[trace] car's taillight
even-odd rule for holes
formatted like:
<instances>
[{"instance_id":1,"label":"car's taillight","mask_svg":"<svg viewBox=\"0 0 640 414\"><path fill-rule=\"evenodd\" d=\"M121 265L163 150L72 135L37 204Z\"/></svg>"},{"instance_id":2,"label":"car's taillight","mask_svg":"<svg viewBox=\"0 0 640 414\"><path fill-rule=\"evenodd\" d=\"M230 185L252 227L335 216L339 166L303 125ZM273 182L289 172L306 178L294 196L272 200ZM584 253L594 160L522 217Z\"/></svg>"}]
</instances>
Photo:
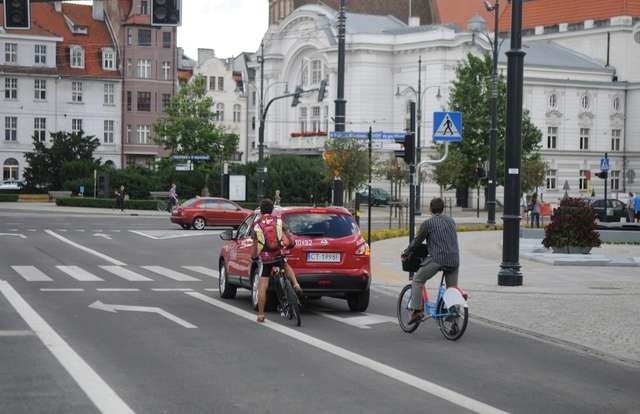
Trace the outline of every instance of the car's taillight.
<instances>
[{"instance_id":1,"label":"car's taillight","mask_svg":"<svg viewBox=\"0 0 640 414\"><path fill-rule=\"evenodd\" d=\"M370 256L370 249L367 243L361 243L357 248L355 254L358 255Z\"/></svg>"}]
</instances>

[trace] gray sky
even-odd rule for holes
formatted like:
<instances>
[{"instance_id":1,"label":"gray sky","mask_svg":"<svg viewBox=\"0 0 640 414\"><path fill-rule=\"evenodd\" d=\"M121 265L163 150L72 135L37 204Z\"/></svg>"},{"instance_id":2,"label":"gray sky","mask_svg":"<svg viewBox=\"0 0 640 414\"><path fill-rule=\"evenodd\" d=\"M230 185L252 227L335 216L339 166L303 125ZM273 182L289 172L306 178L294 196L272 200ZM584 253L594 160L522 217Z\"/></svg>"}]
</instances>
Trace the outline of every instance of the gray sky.
<instances>
[{"instance_id":1,"label":"gray sky","mask_svg":"<svg viewBox=\"0 0 640 414\"><path fill-rule=\"evenodd\" d=\"M225 58L238 55L242 52L254 52L258 50L262 37L267 30L268 22L268 0L182 0L182 26L178 28L178 46L183 47L187 56L197 60L197 48L207 48L214 49L217 57Z\"/></svg>"}]
</instances>

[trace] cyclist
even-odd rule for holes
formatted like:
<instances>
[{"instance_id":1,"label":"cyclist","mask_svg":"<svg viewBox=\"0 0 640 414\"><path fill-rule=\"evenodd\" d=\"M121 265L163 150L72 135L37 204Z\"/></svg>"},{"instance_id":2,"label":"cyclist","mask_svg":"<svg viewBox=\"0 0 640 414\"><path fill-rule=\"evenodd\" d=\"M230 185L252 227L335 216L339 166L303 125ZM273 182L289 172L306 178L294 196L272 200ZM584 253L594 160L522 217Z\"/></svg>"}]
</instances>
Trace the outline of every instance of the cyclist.
<instances>
[{"instance_id":1,"label":"cyclist","mask_svg":"<svg viewBox=\"0 0 640 414\"><path fill-rule=\"evenodd\" d=\"M453 219L442 214L444 210L444 201L440 198L433 198L430 203L431 217L423 222L415 238L402 255L406 255L426 239L428 255L421 264L412 281L410 309L414 310L408 324L414 324L424 319L424 313L422 299L422 288L426 281L442 270L444 274L447 287L456 287L458 281L459 253L456 229L456 225Z\"/></svg>"},{"instance_id":2,"label":"cyclist","mask_svg":"<svg viewBox=\"0 0 640 414\"><path fill-rule=\"evenodd\" d=\"M173 182L169 190L168 205L168 211L171 212L173 207L178 204L176 189L176 184L174 183Z\"/></svg>"},{"instance_id":3,"label":"cyclist","mask_svg":"<svg viewBox=\"0 0 640 414\"><path fill-rule=\"evenodd\" d=\"M302 290L291 267L286 261L286 249L293 247L293 237L284 227L281 218L275 218L271 217L275 205L271 199L266 198L261 201L260 206L260 210L261 216L256 219L253 229L254 245L254 249L253 258L261 261L263 265L259 284L258 299L258 312L257 321L262 323L265 319L264 311L266 300L266 292L273 267L280 262L283 263L286 275L292 285L298 296L302 296ZM275 238L274 242L277 246L271 246L270 238Z\"/></svg>"}]
</instances>

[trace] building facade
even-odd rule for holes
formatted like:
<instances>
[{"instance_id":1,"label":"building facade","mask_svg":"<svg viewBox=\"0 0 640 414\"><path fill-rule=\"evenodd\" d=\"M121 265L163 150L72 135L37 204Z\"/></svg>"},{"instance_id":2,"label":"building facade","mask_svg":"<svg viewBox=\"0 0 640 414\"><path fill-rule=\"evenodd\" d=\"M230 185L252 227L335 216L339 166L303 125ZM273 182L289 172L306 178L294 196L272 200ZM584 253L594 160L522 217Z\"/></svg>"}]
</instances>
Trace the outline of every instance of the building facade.
<instances>
[{"instance_id":1,"label":"building facade","mask_svg":"<svg viewBox=\"0 0 640 414\"><path fill-rule=\"evenodd\" d=\"M0 104L0 122L3 127L3 133L0 142L0 165L3 171L2 180L22 180L26 165L25 153L33 151L33 136L43 142L49 142L49 134L56 131L81 132L99 138L100 144L93 156L116 167L120 167L121 139L120 131L121 95L121 85L120 74L115 64L115 48L102 15L100 5L96 7L56 2L47 4L37 3L31 5L31 30L14 30L0 29L0 84L3 88Z\"/></svg>"}]
</instances>

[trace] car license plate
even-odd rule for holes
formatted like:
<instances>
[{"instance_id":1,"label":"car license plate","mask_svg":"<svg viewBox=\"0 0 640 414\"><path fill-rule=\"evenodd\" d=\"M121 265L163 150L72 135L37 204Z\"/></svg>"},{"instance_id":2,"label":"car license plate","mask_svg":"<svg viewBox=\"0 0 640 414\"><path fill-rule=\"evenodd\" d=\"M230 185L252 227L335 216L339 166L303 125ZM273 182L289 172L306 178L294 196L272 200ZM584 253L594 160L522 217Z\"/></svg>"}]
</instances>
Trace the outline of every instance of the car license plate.
<instances>
[{"instance_id":1,"label":"car license plate","mask_svg":"<svg viewBox=\"0 0 640 414\"><path fill-rule=\"evenodd\" d=\"M328 262L335 263L340 262L340 253L328 253L312 252L308 252L307 255L307 262Z\"/></svg>"}]
</instances>

